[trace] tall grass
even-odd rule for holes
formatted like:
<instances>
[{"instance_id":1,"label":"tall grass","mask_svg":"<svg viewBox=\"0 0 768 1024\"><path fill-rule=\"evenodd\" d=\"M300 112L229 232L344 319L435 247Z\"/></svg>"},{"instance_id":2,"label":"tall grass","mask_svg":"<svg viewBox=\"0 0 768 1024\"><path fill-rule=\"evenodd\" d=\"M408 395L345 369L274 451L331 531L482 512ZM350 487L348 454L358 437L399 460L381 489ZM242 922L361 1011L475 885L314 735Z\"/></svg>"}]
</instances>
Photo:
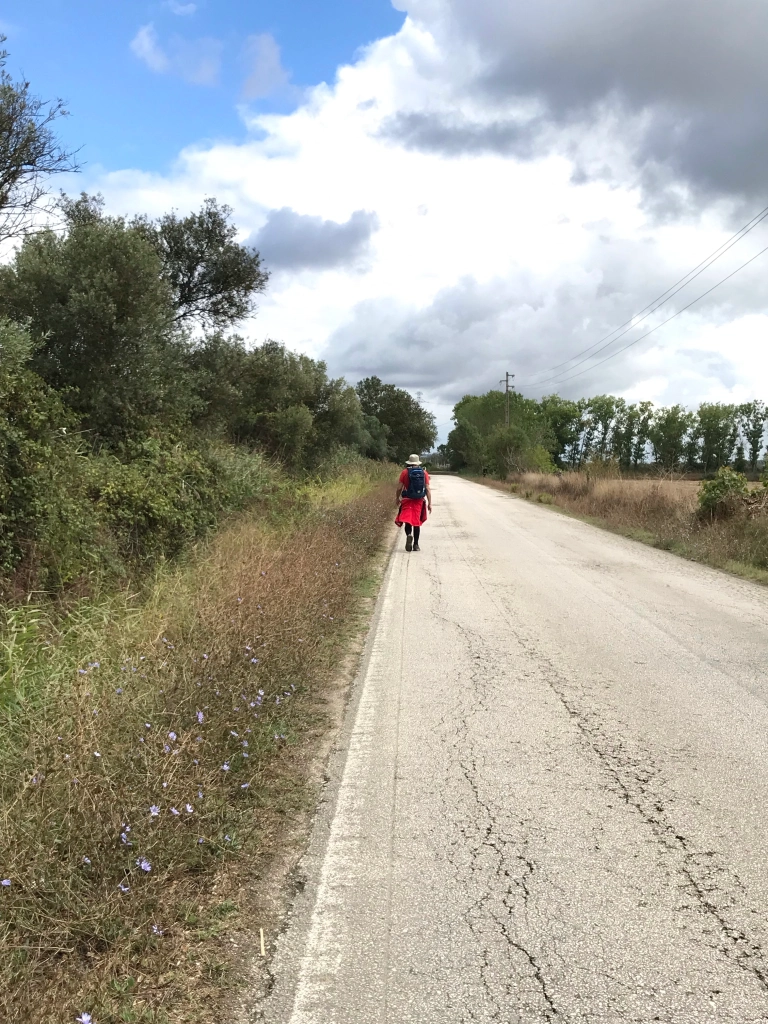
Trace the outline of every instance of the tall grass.
<instances>
[{"instance_id":1,"label":"tall grass","mask_svg":"<svg viewBox=\"0 0 768 1024\"><path fill-rule=\"evenodd\" d=\"M532 500L556 505L570 512L598 520L601 524L680 554L709 564L768 582L768 517L764 515L751 518L745 515L719 521L704 519L698 514L698 482L689 480L607 478L585 473L566 473L559 476L552 474L523 474L494 485Z\"/></svg>"},{"instance_id":2,"label":"tall grass","mask_svg":"<svg viewBox=\"0 0 768 1024\"><path fill-rule=\"evenodd\" d=\"M228 861L263 856L270 844L275 811L302 783L283 768L317 717L322 690L337 664L356 585L380 541L391 503L391 488L349 471L328 487L309 483L295 511L280 524L246 516L233 523L184 566L162 569L143 600L129 593L74 604L63 617L30 604L7 611L0 643L0 1020L52 1024L90 1012L95 1022L201 1020L194 990L219 969L192 940L200 932L200 911Z\"/></svg>"}]
</instances>

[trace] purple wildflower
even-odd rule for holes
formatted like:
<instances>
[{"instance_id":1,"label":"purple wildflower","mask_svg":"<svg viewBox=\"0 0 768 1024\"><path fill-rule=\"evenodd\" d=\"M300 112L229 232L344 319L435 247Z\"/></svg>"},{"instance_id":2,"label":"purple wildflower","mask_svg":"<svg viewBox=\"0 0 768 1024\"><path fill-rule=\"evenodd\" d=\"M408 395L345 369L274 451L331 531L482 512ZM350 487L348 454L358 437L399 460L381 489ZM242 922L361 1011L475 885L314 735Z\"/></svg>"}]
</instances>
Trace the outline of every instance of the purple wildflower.
<instances>
[{"instance_id":1,"label":"purple wildflower","mask_svg":"<svg viewBox=\"0 0 768 1024\"><path fill-rule=\"evenodd\" d=\"M191 804L187 803L185 806L185 809L187 814L191 814L194 812L194 808Z\"/></svg>"},{"instance_id":2,"label":"purple wildflower","mask_svg":"<svg viewBox=\"0 0 768 1024\"><path fill-rule=\"evenodd\" d=\"M157 936L162 936L164 933L162 929L157 925L153 923L152 928L153 934Z\"/></svg>"},{"instance_id":3,"label":"purple wildflower","mask_svg":"<svg viewBox=\"0 0 768 1024\"><path fill-rule=\"evenodd\" d=\"M176 741L177 737L176 733L172 731L168 733L168 739L169 737L172 741Z\"/></svg>"},{"instance_id":4,"label":"purple wildflower","mask_svg":"<svg viewBox=\"0 0 768 1024\"><path fill-rule=\"evenodd\" d=\"M222 766L222 770L226 772L230 770L230 766L229 764L225 762Z\"/></svg>"},{"instance_id":5,"label":"purple wildflower","mask_svg":"<svg viewBox=\"0 0 768 1024\"><path fill-rule=\"evenodd\" d=\"M12 883L10 879L3 879L0 883L3 887L10 887Z\"/></svg>"},{"instance_id":6,"label":"purple wildflower","mask_svg":"<svg viewBox=\"0 0 768 1024\"><path fill-rule=\"evenodd\" d=\"M123 883L119 883L118 888L121 892L126 893L130 892L130 887L127 885Z\"/></svg>"},{"instance_id":7,"label":"purple wildflower","mask_svg":"<svg viewBox=\"0 0 768 1024\"><path fill-rule=\"evenodd\" d=\"M202 724L204 720L204 713L198 709L197 714L197 720L199 724Z\"/></svg>"},{"instance_id":8,"label":"purple wildflower","mask_svg":"<svg viewBox=\"0 0 768 1024\"><path fill-rule=\"evenodd\" d=\"M244 789L248 789L250 784L246 782L246 783L241 784L241 789L246 790Z\"/></svg>"},{"instance_id":9,"label":"purple wildflower","mask_svg":"<svg viewBox=\"0 0 768 1024\"><path fill-rule=\"evenodd\" d=\"M152 867L149 861L145 858L141 858L136 860L136 865L140 867L143 872L147 873L151 872Z\"/></svg>"},{"instance_id":10,"label":"purple wildflower","mask_svg":"<svg viewBox=\"0 0 768 1024\"><path fill-rule=\"evenodd\" d=\"M89 857L85 856L83 858L83 864L88 865L92 864L91 863L91 859Z\"/></svg>"},{"instance_id":11,"label":"purple wildflower","mask_svg":"<svg viewBox=\"0 0 768 1024\"><path fill-rule=\"evenodd\" d=\"M150 809L150 813L152 817L158 817L160 813L160 807L157 805L151 805Z\"/></svg>"},{"instance_id":12,"label":"purple wildflower","mask_svg":"<svg viewBox=\"0 0 768 1024\"><path fill-rule=\"evenodd\" d=\"M84 1011L80 1016L75 1019L79 1024L92 1024L92 1015Z\"/></svg>"},{"instance_id":13,"label":"purple wildflower","mask_svg":"<svg viewBox=\"0 0 768 1024\"><path fill-rule=\"evenodd\" d=\"M180 812L175 807L171 807L170 810L171 814L175 816L179 816Z\"/></svg>"},{"instance_id":14,"label":"purple wildflower","mask_svg":"<svg viewBox=\"0 0 768 1024\"><path fill-rule=\"evenodd\" d=\"M124 688L120 687L116 689L116 694L120 695L123 693L123 689Z\"/></svg>"}]
</instances>

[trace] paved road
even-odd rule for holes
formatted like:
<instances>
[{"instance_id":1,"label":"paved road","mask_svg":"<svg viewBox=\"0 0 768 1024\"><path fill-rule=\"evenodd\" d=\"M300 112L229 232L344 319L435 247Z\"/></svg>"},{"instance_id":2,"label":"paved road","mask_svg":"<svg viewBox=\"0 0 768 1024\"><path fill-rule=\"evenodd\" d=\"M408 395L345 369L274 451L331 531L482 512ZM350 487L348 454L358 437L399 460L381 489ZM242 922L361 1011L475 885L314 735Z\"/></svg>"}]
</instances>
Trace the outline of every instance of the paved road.
<instances>
[{"instance_id":1,"label":"paved road","mask_svg":"<svg viewBox=\"0 0 768 1024\"><path fill-rule=\"evenodd\" d=\"M277 1024L459 1024L464 1022L618 1024L768 1021L768 591L460 479L438 477L434 482L435 514L423 533L423 552L406 555L400 537L390 564L364 669L305 866L308 882L277 952L273 995L254 1010L254 1018Z\"/></svg>"}]
</instances>

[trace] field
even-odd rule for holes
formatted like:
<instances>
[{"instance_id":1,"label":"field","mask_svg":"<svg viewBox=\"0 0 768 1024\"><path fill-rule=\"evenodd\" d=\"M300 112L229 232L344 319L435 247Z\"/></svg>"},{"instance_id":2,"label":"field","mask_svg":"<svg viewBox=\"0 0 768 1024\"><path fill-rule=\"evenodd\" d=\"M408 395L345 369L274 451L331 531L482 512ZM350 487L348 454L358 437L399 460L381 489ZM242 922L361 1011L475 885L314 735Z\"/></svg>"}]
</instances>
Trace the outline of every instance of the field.
<instances>
[{"instance_id":1,"label":"field","mask_svg":"<svg viewBox=\"0 0 768 1024\"><path fill-rule=\"evenodd\" d=\"M612 530L692 559L751 578L768 582L768 516L752 518L744 516L715 521L703 519L698 515L698 482L691 480L606 478L585 473L561 474L520 474L503 483L484 478L482 482L539 503L552 505Z\"/></svg>"},{"instance_id":2,"label":"field","mask_svg":"<svg viewBox=\"0 0 768 1024\"><path fill-rule=\"evenodd\" d=\"M95 1024L216 1020L246 967L243 946L259 951L260 936L248 930L264 924L267 947L288 838L312 801L312 765L327 733L340 672L359 621L362 588L368 586L392 505L392 488L374 468L299 490L280 516L243 514L177 566L164 567L142 593L74 601L67 609L31 604L9 609L0 636L0 979L0 1020L56 1024L90 1013ZM242 925L239 956L222 936Z\"/></svg>"}]
</instances>

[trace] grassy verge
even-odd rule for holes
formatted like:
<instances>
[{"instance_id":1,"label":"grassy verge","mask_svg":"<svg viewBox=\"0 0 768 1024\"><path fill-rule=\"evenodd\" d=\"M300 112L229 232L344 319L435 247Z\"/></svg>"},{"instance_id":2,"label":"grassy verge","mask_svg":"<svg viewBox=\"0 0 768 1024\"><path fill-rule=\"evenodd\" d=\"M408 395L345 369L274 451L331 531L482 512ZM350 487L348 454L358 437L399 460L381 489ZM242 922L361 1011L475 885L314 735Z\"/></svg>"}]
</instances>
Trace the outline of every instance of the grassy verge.
<instances>
[{"instance_id":1,"label":"grassy verge","mask_svg":"<svg viewBox=\"0 0 768 1024\"><path fill-rule=\"evenodd\" d=\"M614 532L759 582L768 583L768 517L737 517L720 521L702 520L697 513L697 483L693 481L604 479L580 473L568 473L561 476L541 474L522 474L504 482L481 478L477 481L534 502L552 506Z\"/></svg>"},{"instance_id":2,"label":"grassy verge","mask_svg":"<svg viewBox=\"0 0 768 1024\"><path fill-rule=\"evenodd\" d=\"M219 937L228 920L238 913L237 893L264 876L279 846L282 821L307 799L305 745L324 727L324 694L343 657L359 587L365 586L391 510L391 483L377 483L375 472L342 474L333 485L308 484L296 495L287 516L240 517L178 567L164 569L141 599L127 593L75 603L63 617L31 604L10 610L1 636L3 675L0 736L0 1020L53 1024L90 1014L95 1024L217 1020L233 963Z\"/></svg>"}]
</instances>

